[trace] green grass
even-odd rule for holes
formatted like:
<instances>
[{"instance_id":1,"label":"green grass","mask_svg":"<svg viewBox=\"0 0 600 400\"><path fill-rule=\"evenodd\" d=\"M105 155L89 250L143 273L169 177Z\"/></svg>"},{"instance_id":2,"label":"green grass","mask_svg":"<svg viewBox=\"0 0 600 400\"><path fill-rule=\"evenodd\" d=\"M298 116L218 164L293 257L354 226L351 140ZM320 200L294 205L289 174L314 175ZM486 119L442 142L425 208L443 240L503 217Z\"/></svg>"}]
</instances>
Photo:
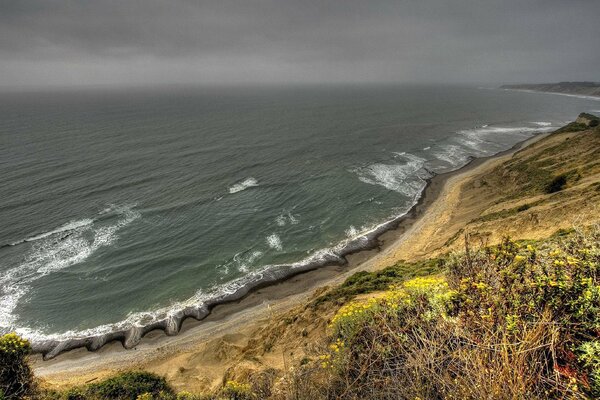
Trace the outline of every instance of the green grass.
<instances>
[{"instance_id":1,"label":"green grass","mask_svg":"<svg viewBox=\"0 0 600 400\"><path fill-rule=\"evenodd\" d=\"M503 219L517 214L525 211L543 202L542 200L531 203L526 203L509 209L505 209L495 212L484 215L477 218L469 222L471 223L478 222L484 222L491 221L499 219Z\"/></svg>"},{"instance_id":2,"label":"green grass","mask_svg":"<svg viewBox=\"0 0 600 400\"><path fill-rule=\"evenodd\" d=\"M414 277L431 275L442 272L444 268L442 260L437 259L431 259L412 263L400 262L392 266L373 272L361 271L357 272L351 276L341 285L332 289L326 293L320 296L311 303L311 307L316 307L325 302L333 302L342 303L351 299L356 295L386 290L392 285Z\"/></svg>"},{"instance_id":3,"label":"green grass","mask_svg":"<svg viewBox=\"0 0 600 400\"><path fill-rule=\"evenodd\" d=\"M574 122L572 122L560 128L553 133L557 133L574 132L584 131L588 129L588 126L585 124Z\"/></svg>"}]
</instances>

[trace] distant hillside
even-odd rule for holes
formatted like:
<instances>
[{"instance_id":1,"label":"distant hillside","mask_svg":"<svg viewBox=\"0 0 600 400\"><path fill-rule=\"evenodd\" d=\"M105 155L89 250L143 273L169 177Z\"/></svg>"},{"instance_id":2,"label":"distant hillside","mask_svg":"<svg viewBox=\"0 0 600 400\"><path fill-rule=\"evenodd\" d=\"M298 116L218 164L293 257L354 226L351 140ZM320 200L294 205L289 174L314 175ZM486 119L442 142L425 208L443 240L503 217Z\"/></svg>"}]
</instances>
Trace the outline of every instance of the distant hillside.
<instances>
[{"instance_id":1,"label":"distant hillside","mask_svg":"<svg viewBox=\"0 0 600 400\"><path fill-rule=\"evenodd\" d=\"M596 82L561 82L557 83L529 84L522 84L504 85L499 88L503 89L526 90L544 92L593 96L600 96L600 83Z\"/></svg>"}]
</instances>

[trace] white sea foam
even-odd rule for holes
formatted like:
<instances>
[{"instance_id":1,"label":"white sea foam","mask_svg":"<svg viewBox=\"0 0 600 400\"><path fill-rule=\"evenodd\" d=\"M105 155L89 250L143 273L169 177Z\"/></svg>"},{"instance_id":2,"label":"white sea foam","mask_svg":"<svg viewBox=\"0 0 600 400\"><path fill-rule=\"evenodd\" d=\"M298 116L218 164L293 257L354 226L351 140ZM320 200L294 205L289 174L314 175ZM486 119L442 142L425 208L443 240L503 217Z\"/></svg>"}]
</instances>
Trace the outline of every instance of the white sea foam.
<instances>
[{"instance_id":1,"label":"white sea foam","mask_svg":"<svg viewBox=\"0 0 600 400\"><path fill-rule=\"evenodd\" d=\"M259 259L263 256L263 252L255 250L253 251L246 251L238 253L233 257L233 262L238 270L245 273L249 271L250 267Z\"/></svg>"},{"instance_id":2,"label":"white sea foam","mask_svg":"<svg viewBox=\"0 0 600 400\"><path fill-rule=\"evenodd\" d=\"M270 248L280 251L284 249L283 248L282 243L280 238L277 234L273 233L266 238L267 243Z\"/></svg>"},{"instance_id":3,"label":"white sea foam","mask_svg":"<svg viewBox=\"0 0 600 400\"><path fill-rule=\"evenodd\" d=\"M228 189L230 194L236 193L244 190L251 187L255 187L258 186L258 182L255 178L251 177L249 177L233 185Z\"/></svg>"},{"instance_id":4,"label":"white sea foam","mask_svg":"<svg viewBox=\"0 0 600 400\"><path fill-rule=\"evenodd\" d=\"M433 152L434 156L438 159L449 164L453 167L457 167L465 164L468 160L469 156L463 148L457 145L450 144L441 147L440 149Z\"/></svg>"},{"instance_id":5,"label":"white sea foam","mask_svg":"<svg viewBox=\"0 0 600 400\"><path fill-rule=\"evenodd\" d=\"M275 221L277 225L282 227L288 224L295 225L299 223L298 219L289 211L283 211L275 220Z\"/></svg>"},{"instance_id":6,"label":"white sea foam","mask_svg":"<svg viewBox=\"0 0 600 400\"><path fill-rule=\"evenodd\" d=\"M345 230L345 233L348 238L353 238L357 236L358 236L359 232L355 227L351 225L348 229Z\"/></svg>"},{"instance_id":7,"label":"white sea foam","mask_svg":"<svg viewBox=\"0 0 600 400\"><path fill-rule=\"evenodd\" d=\"M532 124L533 124L544 127L551 126L552 124L552 122L537 121L533 121Z\"/></svg>"},{"instance_id":8,"label":"white sea foam","mask_svg":"<svg viewBox=\"0 0 600 400\"><path fill-rule=\"evenodd\" d=\"M493 126L491 127L486 125L486 126L479 128L474 129L462 130L458 131L459 134L474 135L506 134L530 133L537 132L545 130L537 127L505 127ZM548 126L547 124L543 126Z\"/></svg>"},{"instance_id":9,"label":"white sea foam","mask_svg":"<svg viewBox=\"0 0 600 400\"><path fill-rule=\"evenodd\" d=\"M476 156L487 155L492 150L497 150L497 144L495 139L500 136L512 136L525 137L537 132L548 131L554 129L551 123L541 122L534 122L538 127L525 126L517 127L505 127L484 125L478 128L457 131L458 135L454 140L462 145L474 151Z\"/></svg>"},{"instance_id":10,"label":"white sea foam","mask_svg":"<svg viewBox=\"0 0 600 400\"><path fill-rule=\"evenodd\" d=\"M90 225L94 222L93 219L81 219L83 220L72 221L57 228L56 229L29 237L17 242L11 243L11 245L15 245L27 242L31 242L35 241L54 235L61 233L72 231L77 229L83 227Z\"/></svg>"},{"instance_id":11,"label":"white sea foam","mask_svg":"<svg viewBox=\"0 0 600 400\"><path fill-rule=\"evenodd\" d=\"M400 164L392 164L376 163L360 169L356 170L360 181L370 184L382 186L390 190L398 192L408 197L412 197L421 192L426 183L423 179L423 176L419 176L419 172L422 171L424 164L426 160L410 153L395 153L396 155L406 159L407 162Z\"/></svg>"},{"instance_id":12,"label":"white sea foam","mask_svg":"<svg viewBox=\"0 0 600 400\"><path fill-rule=\"evenodd\" d=\"M90 219L70 222L55 230L35 236L31 248L21 264L7 270L0 278L0 329L7 328L14 328L14 322L16 318L14 311L20 299L30 291L32 282L52 273L69 267L83 261L100 248L111 244L118 238L117 231L139 218L140 214L131 207L116 207L112 209L117 213L118 220L112 224L102 225ZM71 233L67 236L61 235L67 230Z\"/></svg>"}]
</instances>

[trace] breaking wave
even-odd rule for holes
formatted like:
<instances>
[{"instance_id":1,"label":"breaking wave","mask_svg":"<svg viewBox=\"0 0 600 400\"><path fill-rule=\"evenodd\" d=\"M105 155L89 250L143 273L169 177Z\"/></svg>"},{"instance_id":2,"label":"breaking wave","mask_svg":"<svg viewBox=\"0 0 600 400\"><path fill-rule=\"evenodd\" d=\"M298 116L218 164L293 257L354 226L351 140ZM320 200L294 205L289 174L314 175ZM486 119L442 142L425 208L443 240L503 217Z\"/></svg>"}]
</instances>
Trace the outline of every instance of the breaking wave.
<instances>
[{"instance_id":1,"label":"breaking wave","mask_svg":"<svg viewBox=\"0 0 600 400\"><path fill-rule=\"evenodd\" d=\"M84 219L70 222L56 229L21 240L17 243L31 242L31 248L26 254L22 263L6 271L0 278L0 331L13 330L16 317L14 311L21 298L31 290L31 283L51 273L59 271L84 261L100 248L110 245L118 239L117 232L141 216L132 206L110 208L112 212L117 218L117 222L105 223L96 219Z\"/></svg>"},{"instance_id":2,"label":"breaking wave","mask_svg":"<svg viewBox=\"0 0 600 400\"><path fill-rule=\"evenodd\" d=\"M277 234L274 233L268 236L267 236L266 240L269 247L276 250L281 251L283 250L283 247L282 242L280 238Z\"/></svg>"},{"instance_id":3,"label":"breaking wave","mask_svg":"<svg viewBox=\"0 0 600 400\"><path fill-rule=\"evenodd\" d=\"M251 177L249 177L233 185L228 189L230 194L233 194L244 190L251 187L255 187L258 186L258 182L255 178Z\"/></svg>"},{"instance_id":4,"label":"breaking wave","mask_svg":"<svg viewBox=\"0 0 600 400\"><path fill-rule=\"evenodd\" d=\"M402 164L394 164L376 163L356 170L360 181L370 184L382 186L389 190L395 191L408 197L412 198L423 190L426 184L425 179L430 176L423 168L426 160L425 159L409 153L394 153L398 156L403 158L407 161Z\"/></svg>"}]
</instances>

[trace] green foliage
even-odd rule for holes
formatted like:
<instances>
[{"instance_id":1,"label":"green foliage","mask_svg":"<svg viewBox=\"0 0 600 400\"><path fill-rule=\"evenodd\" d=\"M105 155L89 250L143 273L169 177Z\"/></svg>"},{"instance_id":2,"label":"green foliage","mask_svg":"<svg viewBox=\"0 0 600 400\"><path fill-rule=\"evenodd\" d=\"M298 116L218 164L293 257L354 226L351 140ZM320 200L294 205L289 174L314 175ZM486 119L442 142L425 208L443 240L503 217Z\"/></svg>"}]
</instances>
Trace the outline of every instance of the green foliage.
<instances>
[{"instance_id":1,"label":"green foliage","mask_svg":"<svg viewBox=\"0 0 600 400\"><path fill-rule=\"evenodd\" d=\"M575 231L562 233L538 249L530 245L524 246L508 240L499 245L461 257L450 266L448 277L451 286L457 289L457 309L461 325L467 326L472 333L481 338L492 332L501 331L509 343L517 342L537 328L540 335L554 335L556 342L546 344L547 350L536 362L541 365L546 365L546 371L539 372L544 379L549 379L549 375L558 373L561 378L556 384L562 390L551 392L556 397L582 389L590 394L597 394L600 362L590 362L600 354L591 350L589 339L597 337L600 327L600 233L595 230L587 234ZM588 356L578 360L573 356L578 349Z\"/></svg>"},{"instance_id":2,"label":"green foliage","mask_svg":"<svg viewBox=\"0 0 600 400\"><path fill-rule=\"evenodd\" d=\"M590 372L590 393L596 398L600 398L600 340L596 339L591 341L585 342L578 348L580 354L579 356L579 360Z\"/></svg>"},{"instance_id":3,"label":"green foliage","mask_svg":"<svg viewBox=\"0 0 600 400\"><path fill-rule=\"evenodd\" d=\"M98 383L89 384L81 387L76 387L62 393L54 393L46 392L44 398L48 398L72 400L145 400L149 399L160 400L175 400L175 393L164 378L152 373L140 371L131 371L118 374L103 381Z\"/></svg>"},{"instance_id":4,"label":"green foliage","mask_svg":"<svg viewBox=\"0 0 600 400\"><path fill-rule=\"evenodd\" d=\"M599 121L600 121L600 118L592 114L583 112L584 113L580 113L579 117L582 118L584 118L590 121L589 127L590 126L597 126ZM593 125L591 124L595 122L595 124Z\"/></svg>"},{"instance_id":5,"label":"green foliage","mask_svg":"<svg viewBox=\"0 0 600 400\"><path fill-rule=\"evenodd\" d=\"M588 126L585 124L576 122L572 122L562 127L555 131L555 133L578 132L588 130Z\"/></svg>"},{"instance_id":6,"label":"green foliage","mask_svg":"<svg viewBox=\"0 0 600 400\"><path fill-rule=\"evenodd\" d=\"M378 291L387 290L391 285L396 284L413 277L428 275L440 272L443 268L443 264L437 258L413 263L407 263L401 262L381 270L372 272L362 271L357 272L351 276L341 285L331 290L313 301L312 306L315 307L325 302L334 301L341 303L350 299L357 295Z\"/></svg>"},{"instance_id":7,"label":"green foliage","mask_svg":"<svg viewBox=\"0 0 600 400\"><path fill-rule=\"evenodd\" d=\"M598 398L600 391L600 231L582 232L570 230L555 235L548 241L536 244L506 240L498 246L466 251L446 258L447 275L412 279L395 285L382 295L369 300L349 302L332 318L330 346L315 364L301 366L300 374L317 388L319 395L326 398L369 399L404 398L454 398L469 399L492 398ZM367 275L362 274L347 282L351 286L362 281Z\"/></svg>"},{"instance_id":8,"label":"green foliage","mask_svg":"<svg viewBox=\"0 0 600 400\"><path fill-rule=\"evenodd\" d=\"M186 391L182 391L182 392L177 393L175 400L199 400L210 399L207 397L196 395Z\"/></svg>"},{"instance_id":9,"label":"green foliage","mask_svg":"<svg viewBox=\"0 0 600 400\"><path fill-rule=\"evenodd\" d=\"M226 383L222 390L222 394L229 400L253 400L258 398L253 393L249 384L244 384L229 380Z\"/></svg>"},{"instance_id":10,"label":"green foliage","mask_svg":"<svg viewBox=\"0 0 600 400\"><path fill-rule=\"evenodd\" d=\"M34 387L33 375L27 363L27 357L31 350L29 342L21 338L13 332L0 337L0 398L8 400L11 399L20 399L33 393Z\"/></svg>"}]
</instances>

